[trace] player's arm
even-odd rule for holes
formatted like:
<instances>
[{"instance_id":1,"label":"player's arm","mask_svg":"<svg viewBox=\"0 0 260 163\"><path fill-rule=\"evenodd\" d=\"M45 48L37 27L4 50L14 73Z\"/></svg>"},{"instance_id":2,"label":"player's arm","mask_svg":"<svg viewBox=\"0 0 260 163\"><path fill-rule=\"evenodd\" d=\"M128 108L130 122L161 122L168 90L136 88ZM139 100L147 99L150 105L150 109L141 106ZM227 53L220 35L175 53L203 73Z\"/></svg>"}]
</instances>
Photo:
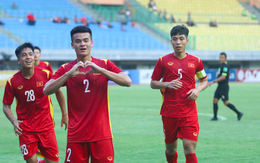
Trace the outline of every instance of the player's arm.
<instances>
[{"instance_id":1,"label":"player's arm","mask_svg":"<svg viewBox=\"0 0 260 163\"><path fill-rule=\"evenodd\" d=\"M89 73L101 73L101 74L106 76L107 78L111 80L117 84L121 86L125 86L130 87L132 83L132 81L128 75L123 72L116 73L108 70L104 68L98 66L94 63L89 61L86 61L85 64L86 68L87 66L91 66L91 70L87 71L86 74Z\"/></svg>"},{"instance_id":2,"label":"player's arm","mask_svg":"<svg viewBox=\"0 0 260 163\"><path fill-rule=\"evenodd\" d=\"M202 78L204 79L199 79L200 81L200 85L198 86L194 89L190 90L187 94L191 94L188 96L188 99L195 100L198 98L200 92L207 88L208 86L208 79L206 78Z\"/></svg>"},{"instance_id":3,"label":"player's arm","mask_svg":"<svg viewBox=\"0 0 260 163\"><path fill-rule=\"evenodd\" d=\"M153 80L152 78L150 85L151 88L154 89L165 89L163 88L177 89L182 87L182 81L181 83L180 79L176 79L169 82L162 82L157 80Z\"/></svg>"},{"instance_id":4,"label":"player's arm","mask_svg":"<svg viewBox=\"0 0 260 163\"><path fill-rule=\"evenodd\" d=\"M198 97L200 92L207 88L208 86L208 81L207 76L204 69L202 62L200 61L196 74L196 75L200 82L200 85L195 88L190 90L187 94L189 95L188 98L188 99L193 100L195 101Z\"/></svg>"},{"instance_id":5,"label":"player's arm","mask_svg":"<svg viewBox=\"0 0 260 163\"><path fill-rule=\"evenodd\" d=\"M115 73L110 71L103 68L102 69L100 72L112 81L121 86L131 87L130 86L132 85L132 81L128 75L123 72Z\"/></svg>"},{"instance_id":6,"label":"player's arm","mask_svg":"<svg viewBox=\"0 0 260 163\"><path fill-rule=\"evenodd\" d=\"M11 105L3 104L3 111L6 116L12 124L14 126L14 130L16 135L20 135L22 134L22 130L19 126L20 123L22 123L22 121L18 120L15 119L11 110Z\"/></svg>"},{"instance_id":7,"label":"player's arm","mask_svg":"<svg viewBox=\"0 0 260 163\"><path fill-rule=\"evenodd\" d=\"M220 77L213 81L209 83L209 86L213 85L212 84L220 82L226 79L227 75L230 75L226 73L228 73L228 67L223 67L223 72L222 72Z\"/></svg>"},{"instance_id":8,"label":"player's arm","mask_svg":"<svg viewBox=\"0 0 260 163\"><path fill-rule=\"evenodd\" d=\"M55 93L70 77L75 76L81 74L85 74L84 72L80 72L78 71L79 67L84 67L84 63L81 61L80 61L71 68L70 71L67 72L63 75L57 79L51 79L46 83L44 87L43 92L45 95L49 95Z\"/></svg>"},{"instance_id":9,"label":"player's arm","mask_svg":"<svg viewBox=\"0 0 260 163\"><path fill-rule=\"evenodd\" d=\"M65 126L65 130L67 129L68 121L66 108L65 99L63 94L61 90L62 89L57 89L59 90L55 92L56 97L60 107L62 113L61 124L61 128L63 128L63 123Z\"/></svg>"}]
</instances>

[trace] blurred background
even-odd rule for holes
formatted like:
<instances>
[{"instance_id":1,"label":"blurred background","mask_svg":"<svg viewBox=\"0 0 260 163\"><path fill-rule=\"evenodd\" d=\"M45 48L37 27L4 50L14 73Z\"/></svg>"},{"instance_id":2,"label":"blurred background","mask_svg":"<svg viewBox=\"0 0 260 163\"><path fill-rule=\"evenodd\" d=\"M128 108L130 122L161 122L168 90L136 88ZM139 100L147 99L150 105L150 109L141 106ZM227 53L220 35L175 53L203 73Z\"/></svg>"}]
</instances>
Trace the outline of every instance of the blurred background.
<instances>
[{"instance_id":1,"label":"blurred background","mask_svg":"<svg viewBox=\"0 0 260 163\"><path fill-rule=\"evenodd\" d=\"M230 81L251 82L260 82L260 27L259 23L260 19L260 0L142 0L27 0L0 0L0 85L3 86L8 78L20 69L20 65L17 64L16 57L14 52L16 47L25 42L30 42L34 45L40 47L42 56L40 60L49 62L54 70L57 70L60 65L75 60L76 56L74 51L71 47L70 30L77 25L84 25L88 26L92 29L93 37L93 41L92 56L102 59L109 59L126 72L132 79L134 84L149 84L151 74L158 58L169 53L173 52L170 42L170 31L173 26L181 24L185 24L190 30L189 37L190 41L187 47L187 52L193 55L200 57L203 62L206 72L210 81L216 79L216 74L219 63L218 59L220 52L226 52L229 65L231 69Z\"/></svg>"}]
</instances>

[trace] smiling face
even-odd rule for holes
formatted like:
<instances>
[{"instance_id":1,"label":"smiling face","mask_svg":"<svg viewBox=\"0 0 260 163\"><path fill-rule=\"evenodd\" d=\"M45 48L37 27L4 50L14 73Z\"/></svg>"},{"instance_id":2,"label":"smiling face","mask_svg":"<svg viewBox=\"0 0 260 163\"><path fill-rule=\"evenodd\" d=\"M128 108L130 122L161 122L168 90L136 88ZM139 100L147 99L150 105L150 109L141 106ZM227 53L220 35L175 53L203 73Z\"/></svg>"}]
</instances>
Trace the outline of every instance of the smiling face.
<instances>
[{"instance_id":1,"label":"smiling face","mask_svg":"<svg viewBox=\"0 0 260 163\"><path fill-rule=\"evenodd\" d=\"M75 33L72 38L72 42L71 45L73 49L74 47L77 57L79 58L77 59L86 58L88 61L91 57L91 53L90 55L91 49L92 45L93 47L93 42L91 38L90 33L85 32L83 33Z\"/></svg>"},{"instance_id":2,"label":"smiling face","mask_svg":"<svg viewBox=\"0 0 260 163\"><path fill-rule=\"evenodd\" d=\"M34 65L34 53L32 49L27 47L23 49L20 54L18 59L17 60L19 64L21 64L22 69L25 68L32 68Z\"/></svg>"},{"instance_id":3,"label":"smiling face","mask_svg":"<svg viewBox=\"0 0 260 163\"><path fill-rule=\"evenodd\" d=\"M180 54L184 52L185 54L186 46L187 45L189 41L184 34L178 34L173 36L172 35L171 43L175 53Z\"/></svg>"}]
</instances>

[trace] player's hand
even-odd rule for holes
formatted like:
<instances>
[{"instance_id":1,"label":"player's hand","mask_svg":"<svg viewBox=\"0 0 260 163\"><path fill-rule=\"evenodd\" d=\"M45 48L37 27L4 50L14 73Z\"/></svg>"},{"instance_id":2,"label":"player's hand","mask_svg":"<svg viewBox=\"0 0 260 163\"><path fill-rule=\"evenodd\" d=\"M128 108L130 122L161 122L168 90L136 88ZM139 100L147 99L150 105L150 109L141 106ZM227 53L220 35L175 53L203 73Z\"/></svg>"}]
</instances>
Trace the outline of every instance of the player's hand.
<instances>
[{"instance_id":1,"label":"player's hand","mask_svg":"<svg viewBox=\"0 0 260 163\"><path fill-rule=\"evenodd\" d=\"M65 130L66 130L68 125L68 121L67 114L63 116L62 115L61 124L61 128L63 128L63 123L65 126Z\"/></svg>"},{"instance_id":2,"label":"player's hand","mask_svg":"<svg viewBox=\"0 0 260 163\"><path fill-rule=\"evenodd\" d=\"M101 72L103 68L102 68L98 66L94 63L90 61L87 60L85 63L85 68L89 66L92 68L84 73L86 74L91 73L100 73Z\"/></svg>"},{"instance_id":3,"label":"player's hand","mask_svg":"<svg viewBox=\"0 0 260 163\"><path fill-rule=\"evenodd\" d=\"M210 81L208 85L210 86L215 82L212 81L211 83Z\"/></svg>"},{"instance_id":4,"label":"player's hand","mask_svg":"<svg viewBox=\"0 0 260 163\"><path fill-rule=\"evenodd\" d=\"M194 88L196 89L192 89L186 94L190 95L188 97L188 99L193 100L195 101L198 97L200 92L199 88Z\"/></svg>"},{"instance_id":5,"label":"player's hand","mask_svg":"<svg viewBox=\"0 0 260 163\"><path fill-rule=\"evenodd\" d=\"M86 73L82 72L79 72L79 67L85 67L84 63L81 61L80 61L72 67L68 73L70 76L75 76L80 74L84 75Z\"/></svg>"},{"instance_id":6,"label":"player's hand","mask_svg":"<svg viewBox=\"0 0 260 163\"><path fill-rule=\"evenodd\" d=\"M20 136L21 135L23 130L19 127L19 124L23 122L24 121L16 120L13 122L13 124L16 137L18 134Z\"/></svg>"},{"instance_id":7,"label":"player's hand","mask_svg":"<svg viewBox=\"0 0 260 163\"><path fill-rule=\"evenodd\" d=\"M166 86L171 89L176 89L176 90L182 87L182 81L181 83L180 79L176 79L174 81L173 79L170 83L169 81L169 84Z\"/></svg>"}]
</instances>

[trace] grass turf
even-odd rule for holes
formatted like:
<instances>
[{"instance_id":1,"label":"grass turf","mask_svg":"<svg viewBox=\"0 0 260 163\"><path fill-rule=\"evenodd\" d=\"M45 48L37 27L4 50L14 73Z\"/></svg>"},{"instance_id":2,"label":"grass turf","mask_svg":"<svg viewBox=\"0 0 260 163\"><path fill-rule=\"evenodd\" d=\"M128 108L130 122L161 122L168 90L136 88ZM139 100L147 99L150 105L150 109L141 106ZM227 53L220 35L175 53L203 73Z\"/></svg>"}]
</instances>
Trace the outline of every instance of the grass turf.
<instances>
[{"instance_id":1,"label":"grass turf","mask_svg":"<svg viewBox=\"0 0 260 163\"><path fill-rule=\"evenodd\" d=\"M222 101L219 101L219 110L218 114L228 119L215 122L208 121L212 117L213 95L217 85L213 85L202 92L197 100L200 126L200 131L198 144L196 150L198 162L203 163L256 163L260 161L259 148L260 136L260 112L258 98L260 88L258 83L230 83L229 101L236 106L238 110L242 111L244 115L239 123L237 120L236 114L230 109L223 105ZM128 88L111 85L113 86L109 86L110 102L110 108L114 147L115 153L115 163L161 163L166 162L164 154L165 148L161 117L159 113L162 100L159 90L153 90L147 85L134 85ZM0 162L15 163L20 162L24 162L19 147L18 138L14 134L13 127L3 113L0 114L0 128L1 132L0 141ZM60 128L60 122L61 114L55 96L51 95L54 107L54 114L56 125L56 133L60 154L60 162L64 162L66 149L66 131ZM177 162L185 162L185 157L183 152L182 141L179 139L178 149L179 157ZM3 98L4 88L0 88L0 97ZM12 108L13 113L15 114L15 106L13 103ZM66 90L63 88L64 95L66 96Z\"/></svg>"}]
</instances>

